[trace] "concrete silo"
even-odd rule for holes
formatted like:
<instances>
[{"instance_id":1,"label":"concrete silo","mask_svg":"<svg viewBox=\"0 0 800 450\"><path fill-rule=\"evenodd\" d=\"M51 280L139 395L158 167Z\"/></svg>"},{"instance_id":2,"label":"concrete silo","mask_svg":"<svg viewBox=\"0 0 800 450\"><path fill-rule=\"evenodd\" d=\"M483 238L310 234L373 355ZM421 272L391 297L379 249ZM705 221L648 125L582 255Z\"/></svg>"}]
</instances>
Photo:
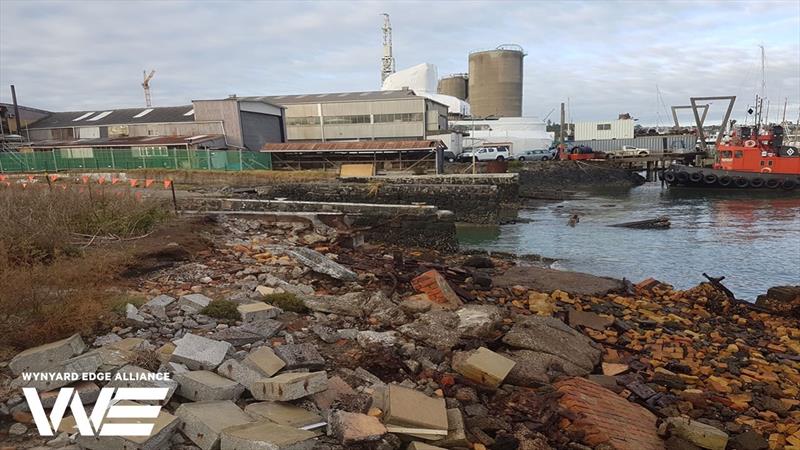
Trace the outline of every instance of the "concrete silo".
<instances>
[{"instance_id":1,"label":"concrete silo","mask_svg":"<svg viewBox=\"0 0 800 450\"><path fill-rule=\"evenodd\" d=\"M520 46L514 45L502 45L493 50L473 52L469 56L469 78L468 89L472 115L476 117L522 117L523 67L523 59L526 54Z\"/></svg>"},{"instance_id":2,"label":"concrete silo","mask_svg":"<svg viewBox=\"0 0 800 450\"><path fill-rule=\"evenodd\" d=\"M468 97L468 74L455 74L443 78L439 80L437 90L439 94L448 95L466 101Z\"/></svg>"}]
</instances>

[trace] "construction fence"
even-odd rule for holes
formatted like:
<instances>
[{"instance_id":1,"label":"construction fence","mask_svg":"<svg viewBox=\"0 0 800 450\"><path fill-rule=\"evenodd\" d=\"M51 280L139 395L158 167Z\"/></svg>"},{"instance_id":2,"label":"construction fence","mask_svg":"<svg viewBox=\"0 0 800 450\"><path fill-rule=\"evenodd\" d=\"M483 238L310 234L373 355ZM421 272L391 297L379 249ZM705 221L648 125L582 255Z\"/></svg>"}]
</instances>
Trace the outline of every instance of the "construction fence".
<instances>
[{"instance_id":1,"label":"construction fence","mask_svg":"<svg viewBox=\"0 0 800 450\"><path fill-rule=\"evenodd\" d=\"M100 170L165 169L235 171L250 170L272 170L271 157L269 153L234 150L195 150L164 148L152 148L142 147L129 149L93 148L74 148L27 152L0 152L0 173L37 172L52 172L76 170L87 171Z\"/></svg>"}]
</instances>

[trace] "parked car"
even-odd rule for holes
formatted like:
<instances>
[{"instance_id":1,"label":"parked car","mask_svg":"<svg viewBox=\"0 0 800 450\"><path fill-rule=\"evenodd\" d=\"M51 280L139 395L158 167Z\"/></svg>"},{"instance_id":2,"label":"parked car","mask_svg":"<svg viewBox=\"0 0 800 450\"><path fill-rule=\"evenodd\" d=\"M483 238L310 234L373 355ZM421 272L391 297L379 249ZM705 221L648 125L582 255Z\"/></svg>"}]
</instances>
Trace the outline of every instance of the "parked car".
<instances>
[{"instance_id":1,"label":"parked car","mask_svg":"<svg viewBox=\"0 0 800 450\"><path fill-rule=\"evenodd\" d=\"M571 148L568 153L567 158L569 160L579 160L598 159L602 159L606 157L605 153L599 151L595 151L589 146L583 145L579 145Z\"/></svg>"},{"instance_id":2,"label":"parked car","mask_svg":"<svg viewBox=\"0 0 800 450\"><path fill-rule=\"evenodd\" d=\"M497 147L480 147L475 150L463 152L459 157L459 161L471 162L473 158L473 152L477 161L488 161L495 160L502 161L510 158L510 152L508 147L499 146Z\"/></svg>"},{"instance_id":3,"label":"parked car","mask_svg":"<svg viewBox=\"0 0 800 450\"><path fill-rule=\"evenodd\" d=\"M549 160L554 159L555 155L555 151L548 149L538 149L534 150L526 150L520 153L516 158L517 160L522 161L545 161Z\"/></svg>"},{"instance_id":4,"label":"parked car","mask_svg":"<svg viewBox=\"0 0 800 450\"><path fill-rule=\"evenodd\" d=\"M456 161L457 157L456 156L452 151L447 150L443 152L443 156L444 160L451 163Z\"/></svg>"},{"instance_id":5,"label":"parked car","mask_svg":"<svg viewBox=\"0 0 800 450\"><path fill-rule=\"evenodd\" d=\"M617 150L613 150L607 153L609 158L634 157L644 157L650 155L649 149L625 145L621 149Z\"/></svg>"}]
</instances>

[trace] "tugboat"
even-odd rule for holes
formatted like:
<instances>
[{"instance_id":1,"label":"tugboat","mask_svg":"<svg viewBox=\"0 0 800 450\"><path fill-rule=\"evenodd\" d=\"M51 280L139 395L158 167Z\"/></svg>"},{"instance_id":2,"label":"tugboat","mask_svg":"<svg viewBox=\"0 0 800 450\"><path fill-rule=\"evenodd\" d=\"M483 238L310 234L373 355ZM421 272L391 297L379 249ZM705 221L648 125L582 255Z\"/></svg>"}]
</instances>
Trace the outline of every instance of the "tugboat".
<instances>
[{"instance_id":1,"label":"tugboat","mask_svg":"<svg viewBox=\"0 0 800 450\"><path fill-rule=\"evenodd\" d=\"M724 142L720 142L716 147L716 162L710 167L698 167L683 165L672 165L659 175L671 187L691 187L745 189L774 189L793 190L800 187L800 148L790 145L784 145L784 127L775 124L768 132L759 134L759 127L740 127Z\"/></svg>"}]
</instances>

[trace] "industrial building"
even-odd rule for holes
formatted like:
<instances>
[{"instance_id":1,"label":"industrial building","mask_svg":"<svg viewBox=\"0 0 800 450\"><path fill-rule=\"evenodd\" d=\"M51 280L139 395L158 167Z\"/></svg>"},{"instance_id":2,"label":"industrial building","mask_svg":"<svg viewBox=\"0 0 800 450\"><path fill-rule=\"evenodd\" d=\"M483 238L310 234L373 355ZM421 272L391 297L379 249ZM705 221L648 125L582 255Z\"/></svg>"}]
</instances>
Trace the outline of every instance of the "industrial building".
<instances>
[{"instance_id":1,"label":"industrial building","mask_svg":"<svg viewBox=\"0 0 800 450\"><path fill-rule=\"evenodd\" d=\"M51 112L44 110L22 106L17 106L16 110L19 114L19 119L20 129L17 129L17 118L15 114L15 105L6 103L0 103L0 135L13 134L24 135L25 130L28 125L41 119L48 116Z\"/></svg>"},{"instance_id":2,"label":"industrial building","mask_svg":"<svg viewBox=\"0 0 800 450\"><path fill-rule=\"evenodd\" d=\"M630 119L621 119L612 121L598 122L577 122L575 125L575 141L581 141L611 139L630 139L634 138L634 120Z\"/></svg>"},{"instance_id":3,"label":"industrial building","mask_svg":"<svg viewBox=\"0 0 800 450\"><path fill-rule=\"evenodd\" d=\"M490 144L510 144L511 155L516 155L520 152L527 150L546 149L552 145L554 137L553 132L546 131L546 124L536 118L512 117L494 119L476 120L461 120L450 122L454 131L468 133L469 137L464 137L463 144L464 148L474 148Z\"/></svg>"},{"instance_id":4,"label":"industrial building","mask_svg":"<svg viewBox=\"0 0 800 450\"><path fill-rule=\"evenodd\" d=\"M512 45L502 45L493 50L473 52L469 56L468 94L472 115L476 117L522 117L523 77L523 60L526 55L520 46Z\"/></svg>"},{"instance_id":5,"label":"industrial building","mask_svg":"<svg viewBox=\"0 0 800 450\"><path fill-rule=\"evenodd\" d=\"M437 90L439 94L452 96L464 101L469 102L469 92L468 88L469 82L469 78L468 74L454 74L445 77L439 80Z\"/></svg>"},{"instance_id":6,"label":"industrial building","mask_svg":"<svg viewBox=\"0 0 800 450\"><path fill-rule=\"evenodd\" d=\"M254 97L241 97L240 100L259 101L280 105L285 108L286 124L286 137L288 141L323 141L394 140L424 140L447 131L448 124L447 120L448 106L431 99L417 95L410 89L395 90Z\"/></svg>"},{"instance_id":7,"label":"industrial building","mask_svg":"<svg viewBox=\"0 0 800 450\"><path fill-rule=\"evenodd\" d=\"M263 101L231 98L216 100L196 100L190 105L167 107L133 108L84 111L54 112L28 125L26 133L34 148L104 147L135 146L144 137L172 137L182 145L203 142L205 148L236 148L257 151L267 142L285 142L285 134L283 109L279 106Z\"/></svg>"}]
</instances>

